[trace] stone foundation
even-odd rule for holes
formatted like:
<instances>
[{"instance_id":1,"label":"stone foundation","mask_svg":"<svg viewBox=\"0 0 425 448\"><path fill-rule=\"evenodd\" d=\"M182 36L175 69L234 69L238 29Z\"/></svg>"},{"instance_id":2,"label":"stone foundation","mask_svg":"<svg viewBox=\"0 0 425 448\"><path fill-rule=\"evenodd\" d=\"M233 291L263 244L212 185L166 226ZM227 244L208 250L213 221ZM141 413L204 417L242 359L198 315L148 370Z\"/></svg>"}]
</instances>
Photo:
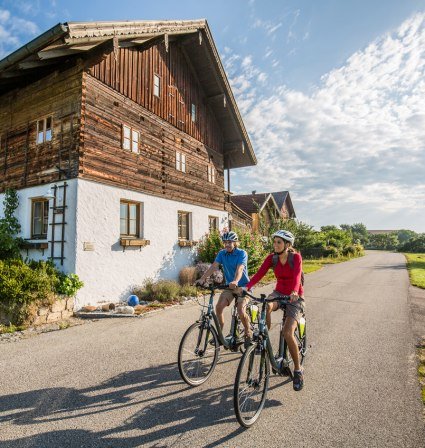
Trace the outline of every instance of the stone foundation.
<instances>
[{"instance_id":1,"label":"stone foundation","mask_svg":"<svg viewBox=\"0 0 425 448\"><path fill-rule=\"evenodd\" d=\"M37 315L35 320L32 325L39 325L68 319L73 316L74 312L74 297L63 297L63 298L56 300L53 304L48 307L42 307L37 311Z\"/></svg>"}]
</instances>

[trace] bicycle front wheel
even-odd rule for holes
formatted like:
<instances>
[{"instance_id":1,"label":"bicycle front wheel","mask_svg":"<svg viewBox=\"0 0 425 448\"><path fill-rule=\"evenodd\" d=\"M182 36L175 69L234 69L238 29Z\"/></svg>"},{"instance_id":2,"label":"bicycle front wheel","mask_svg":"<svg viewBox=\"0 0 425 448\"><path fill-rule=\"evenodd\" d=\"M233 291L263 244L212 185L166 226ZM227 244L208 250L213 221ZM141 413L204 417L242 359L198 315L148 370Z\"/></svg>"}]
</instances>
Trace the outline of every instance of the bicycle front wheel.
<instances>
[{"instance_id":1,"label":"bicycle front wheel","mask_svg":"<svg viewBox=\"0 0 425 448\"><path fill-rule=\"evenodd\" d=\"M186 383L192 386L198 386L204 383L211 375L216 365L218 359L219 345L217 334L213 328L203 328L203 323L196 322L187 329L180 343L178 354L178 366L181 377Z\"/></svg>"},{"instance_id":2,"label":"bicycle front wheel","mask_svg":"<svg viewBox=\"0 0 425 448\"><path fill-rule=\"evenodd\" d=\"M247 428L253 425L259 417L265 403L269 382L269 360L267 351L259 345L251 345L245 352L239 363L234 386L234 406L237 419L240 425Z\"/></svg>"}]
</instances>

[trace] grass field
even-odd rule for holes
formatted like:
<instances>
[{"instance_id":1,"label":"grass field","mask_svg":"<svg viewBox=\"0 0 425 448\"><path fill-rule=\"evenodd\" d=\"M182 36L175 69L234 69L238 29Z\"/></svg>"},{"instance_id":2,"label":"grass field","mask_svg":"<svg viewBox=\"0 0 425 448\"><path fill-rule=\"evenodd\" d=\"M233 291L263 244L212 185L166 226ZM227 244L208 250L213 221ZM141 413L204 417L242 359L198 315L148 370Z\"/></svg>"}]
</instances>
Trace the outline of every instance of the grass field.
<instances>
[{"instance_id":1,"label":"grass field","mask_svg":"<svg viewBox=\"0 0 425 448\"><path fill-rule=\"evenodd\" d=\"M407 265L409 273L411 284L418 287L425 289L425 253L420 254L404 253L407 260Z\"/></svg>"}]
</instances>

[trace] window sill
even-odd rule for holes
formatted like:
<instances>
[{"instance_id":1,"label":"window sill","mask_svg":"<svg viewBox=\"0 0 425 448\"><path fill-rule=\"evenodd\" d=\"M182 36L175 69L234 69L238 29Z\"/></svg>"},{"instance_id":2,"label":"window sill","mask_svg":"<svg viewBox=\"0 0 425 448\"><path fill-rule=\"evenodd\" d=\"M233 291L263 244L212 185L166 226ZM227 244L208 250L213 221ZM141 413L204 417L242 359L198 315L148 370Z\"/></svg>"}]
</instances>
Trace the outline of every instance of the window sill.
<instances>
[{"instance_id":1,"label":"window sill","mask_svg":"<svg viewBox=\"0 0 425 448\"><path fill-rule=\"evenodd\" d=\"M121 237L120 240L120 245L124 247L134 246L137 247L143 247L149 245L150 245L150 240L134 238L125 237Z\"/></svg>"},{"instance_id":2,"label":"window sill","mask_svg":"<svg viewBox=\"0 0 425 448\"><path fill-rule=\"evenodd\" d=\"M47 241L43 242L39 241L28 241L28 240L23 243L22 248L28 251L30 249L36 249L41 250L44 252L45 249L48 249L48 243Z\"/></svg>"},{"instance_id":3,"label":"window sill","mask_svg":"<svg viewBox=\"0 0 425 448\"><path fill-rule=\"evenodd\" d=\"M180 240L179 239L178 244L181 247L192 247L197 245L198 243L198 241Z\"/></svg>"}]
</instances>

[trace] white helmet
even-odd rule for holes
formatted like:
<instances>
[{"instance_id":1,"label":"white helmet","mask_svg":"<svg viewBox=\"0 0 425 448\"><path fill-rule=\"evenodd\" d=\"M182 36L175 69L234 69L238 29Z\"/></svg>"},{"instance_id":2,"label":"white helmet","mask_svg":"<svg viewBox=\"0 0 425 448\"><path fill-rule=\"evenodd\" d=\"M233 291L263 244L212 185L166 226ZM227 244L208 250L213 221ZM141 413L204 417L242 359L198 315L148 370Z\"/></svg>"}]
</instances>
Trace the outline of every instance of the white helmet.
<instances>
[{"instance_id":1,"label":"white helmet","mask_svg":"<svg viewBox=\"0 0 425 448\"><path fill-rule=\"evenodd\" d=\"M277 230L272 236L272 238L277 237L281 238L282 239L291 243L291 245L294 245L295 238L293 234L291 232L284 230Z\"/></svg>"},{"instance_id":2,"label":"white helmet","mask_svg":"<svg viewBox=\"0 0 425 448\"><path fill-rule=\"evenodd\" d=\"M238 237L236 233L232 231L228 232L225 232L221 237L222 241L231 241L236 242L238 241Z\"/></svg>"}]
</instances>

